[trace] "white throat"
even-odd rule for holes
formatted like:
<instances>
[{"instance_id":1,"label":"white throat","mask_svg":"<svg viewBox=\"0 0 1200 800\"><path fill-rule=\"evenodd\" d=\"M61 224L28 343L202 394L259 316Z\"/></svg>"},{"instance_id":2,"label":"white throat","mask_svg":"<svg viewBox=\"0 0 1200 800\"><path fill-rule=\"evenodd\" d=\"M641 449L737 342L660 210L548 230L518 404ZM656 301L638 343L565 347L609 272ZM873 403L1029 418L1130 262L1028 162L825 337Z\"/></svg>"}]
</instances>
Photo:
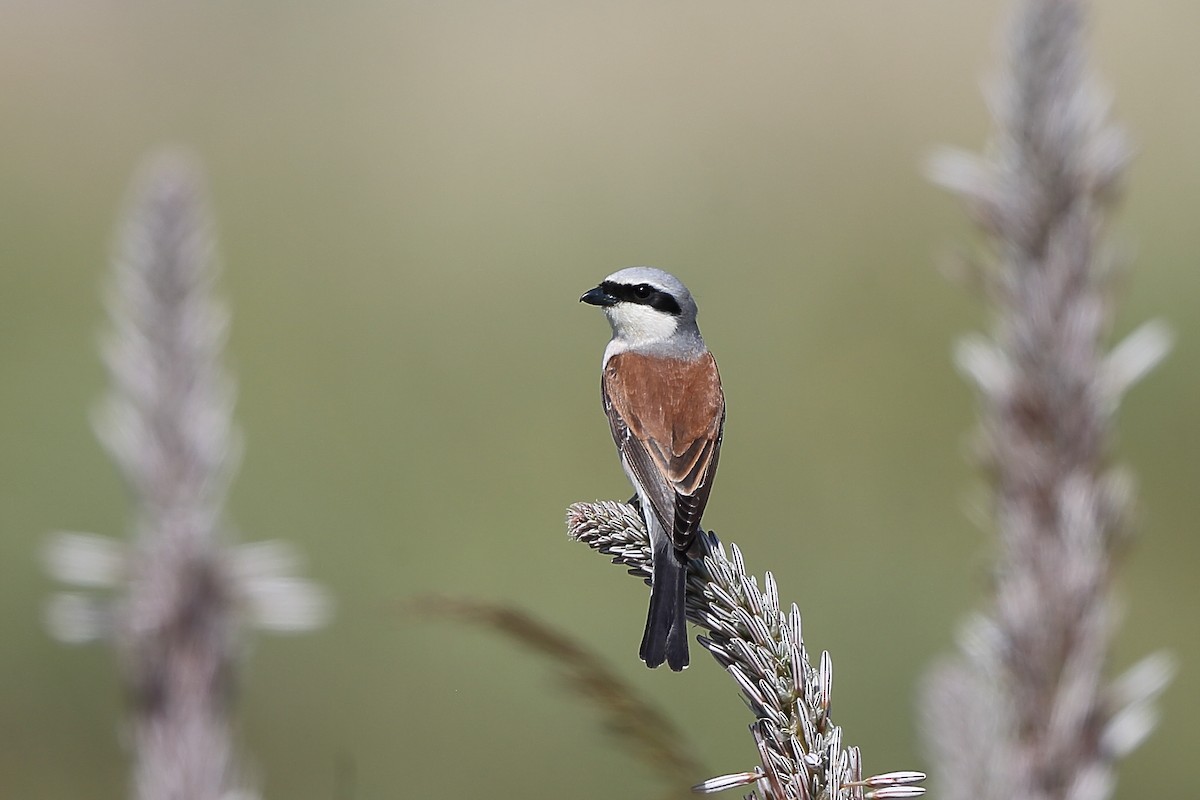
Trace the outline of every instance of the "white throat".
<instances>
[{"instance_id":1,"label":"white throat","mask_svg":"<svg viewBox=\"0 0 1200 800\"><path fill-rule=\"evenodd\" d=\"M631 303L619 303L604 310L614 331L614 338L623 340L633 347L658 343L673 337L678 328L677 318L648 306Z\"/></svg>"},{"instance_id":2,"label":"white throat","mask_svg":"<svg viewBox=\"0 0 1200 800\"><path fill-rule=\"evenodd\" d=\"M654 352L671 357L682 358L694 358L704 352L704 344L693 322L685 331L680 329L679 318L644 305L629 303L619 303L604 309L613 330L613 336L605 349L604 364L614 355L628 351Z\"/></svg>"}]
</instances>

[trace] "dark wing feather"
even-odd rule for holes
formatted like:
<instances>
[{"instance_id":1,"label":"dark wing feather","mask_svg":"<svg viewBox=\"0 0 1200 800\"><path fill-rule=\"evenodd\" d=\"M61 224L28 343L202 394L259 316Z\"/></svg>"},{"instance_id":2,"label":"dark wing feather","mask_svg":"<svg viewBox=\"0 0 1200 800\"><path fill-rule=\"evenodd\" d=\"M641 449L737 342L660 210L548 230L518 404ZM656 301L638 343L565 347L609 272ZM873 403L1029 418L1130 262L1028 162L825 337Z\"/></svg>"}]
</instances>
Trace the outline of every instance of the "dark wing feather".
<instances>
[{"instance_id":1,"label":"dark wing feather","mask_svg":"<svg viewBox=\"0 0 1200 800\"><path fill-rule=\"evenodd\" d=\"M604 408L609 420L611 432L620 454L635 476L651 504L651 509L663 530L672 530L675 494L673 488L667 481L642 442L635 438L620 413L611 401L606 380L602 385Z\"/></svg>"},{"instance_id":2,"label":"dark wing feather","mask_svg":"<svg viewBox=\"0 0 1200 800\"><path fill-rule=\"evenodd\" d=\"M708 439L694 466L682 476L677 489L673 536L677 547L690 545L707 503L717 467L723 434L724 408L716 427L716 437Z\"/></svg>"},{"instance_id":3,"label":"dark wing feather","mask_svg":"<svg viewBox=\"0 0 1200 800\"><path fill-rule=\"evenodd\" d=\"M709 353L694 361L663 359L632 353L614 355L606 366L602 383L604 405L618 449L645 492L662 529L671 533L674 546L684 550L692 543L710 493L721 447L724 417L724 400L715 363Z\"/></svg>"}]
</instances>

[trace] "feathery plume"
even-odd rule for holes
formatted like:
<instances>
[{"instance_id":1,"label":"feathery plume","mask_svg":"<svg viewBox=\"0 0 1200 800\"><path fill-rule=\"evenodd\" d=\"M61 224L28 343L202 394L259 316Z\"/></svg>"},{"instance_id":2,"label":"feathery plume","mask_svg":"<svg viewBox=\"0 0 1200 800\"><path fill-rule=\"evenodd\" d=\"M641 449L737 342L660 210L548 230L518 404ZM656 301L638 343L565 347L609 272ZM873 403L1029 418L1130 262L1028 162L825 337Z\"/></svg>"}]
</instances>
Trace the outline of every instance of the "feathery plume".
<instances>
[{"instance_id":1,"label":"feathery plume","mask_svg":"<svg viewBox=\"0 0 1200 800\"><path fill-rule=\"evenodd\" d=\"M1109 123L1109 103L1089 74L1085 48L1085 4L1080 0L1020 0L1008 35L1003 76L991 104L996 127L988 157L945 153L932 164L931 178L959 196L990 242L990 258L979 276L996 314L992 336L964 340L955 354L960 369L977 388L981 410L981 453L994 487L993 514L999 545L992 610L976 618L961 635L962 657L942 660L930 673L924 690L925 730L946 800L1106 800L1115 785L1114 761L1143 739L1153 725L1153 701L1169 679L1169 661L1155 655L1114 685L1104 676L1114 621L1110 587L1116 562L1129 534L1130 480L1107 463L1113 416L1122 394L1165 355L1171 338L1159 322L1143 326L1106 355L1101 346L1111 320L1110 264L1102 242L1102 231L1130 152L1121 131Z\"/></svg>"},{"instance_id":2,"label":"feathery plume","mask_svg":"<svg viewBox=\"0 0 1200 800\"><path fill-rule=\"evenodd\" d=\"M329 604L320 588L288 574L296 559L282 543L230 547L223 518L225 495L240 449L232 418L234 390L220 363L229 314L212 296L216 267L211 224L204 206L198 170L185 156L167 153L150 162L138 181L116 260L108 305L113 330L102 351L111 377L111 391L95 418L96 432L129 486L135 505L132 540L123 544L94 534L62 533L51 536L44 553L48 571L63 582L111 591L109 600L72 592L52 599L47 614L51 630L66 641L109 640L118 650L132 707L133 795L144 800L210 800L251 796L238 776L230 716L239 656L241 611L272 629L303 630L322 623Z\"/></svg>"},{"instance_id":3,"label":"feathery plume","mask_svg":"<svg viewBox=\"0 0 1200 800\"><path fill-rule=\"evenodd\" d=\"M855 747L843 747L841 729L831 720L832 660L825 652L814 668L802 638L800 611L794 603L788 612L781 608L776 582L770 571L764 574L763 587L747 572L741 551L733 544L728 553L713 532L703 532L688 565L686 604L688 618L708 632L698 640L737 684L756 720L750 727L763 763L756 769L710 779L693 788L702 793L752 785L766 800L863 800L920 796L925 790L915 785L925 778L920 772L897 772L863 779L860 751ZM628 568L631 575L650 581L651 550L644 524L637 510L628 504L605 501L573 504L566 515L569 534Z\"/></svg>"},{"instance_id":4,"label":"feathery plume","mask_svg":"<svg viewBox=\"0 0 1200 800\"><path fill-rule=\"evenodd\" d=\"M696 759L687 746L685 737L661 711L616 675L599 655L586 649L569 637L515 608L466 599L433 596L418 599L413 605L418 612L476 623L506 635L559 665L562 669L570 687L605 713L608 729L628 751L676 786L687 786L701 771Z\"/></svg>"}]
</instances>

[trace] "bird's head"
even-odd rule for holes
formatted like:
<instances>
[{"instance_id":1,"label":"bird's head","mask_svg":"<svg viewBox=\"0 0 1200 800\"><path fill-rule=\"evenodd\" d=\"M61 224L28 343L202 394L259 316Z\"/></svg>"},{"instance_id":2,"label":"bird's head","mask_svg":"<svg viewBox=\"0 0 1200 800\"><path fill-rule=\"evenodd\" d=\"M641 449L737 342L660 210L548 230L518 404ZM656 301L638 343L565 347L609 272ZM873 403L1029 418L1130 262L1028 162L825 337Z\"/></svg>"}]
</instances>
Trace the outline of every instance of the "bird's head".
<instances>
[{"instance_id":1,"label":"bird's head","mask_svg":"<svg viewBox=\"0 0 1200 800\"><path fill-rule=\"evenodd\" d=\"M583 294L579 301L603 308L613 330L613 342L623 349L635 350L666 349L695 350L697 343L703 348L696 322L697 306L686 286L671 274L655 268L640 266L623 269L608 276L596 287Z\"/></svg>"}]
</instances>

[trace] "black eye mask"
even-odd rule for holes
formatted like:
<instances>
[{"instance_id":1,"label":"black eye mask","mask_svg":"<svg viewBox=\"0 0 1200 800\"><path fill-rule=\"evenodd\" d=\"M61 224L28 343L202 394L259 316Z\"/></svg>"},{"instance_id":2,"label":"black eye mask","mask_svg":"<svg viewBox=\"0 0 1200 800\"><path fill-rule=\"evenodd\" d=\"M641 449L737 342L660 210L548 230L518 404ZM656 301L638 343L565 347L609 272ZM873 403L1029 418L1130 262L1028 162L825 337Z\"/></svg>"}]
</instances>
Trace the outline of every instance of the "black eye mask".
<instances>
[{"instance_id":1,"label":"black eye mask","mask_svg":"<svg viewBox=\"0 0 1200 800\"><path fill-rule=\"evenodd\" d=\"M681 315L681 309L676 299L670 294L646 283L634 284L627 284L605 281L599 286L605 293L623 302L627 302L649 306L663 312L676 316Z\"/></svg>"}]
</instances>

